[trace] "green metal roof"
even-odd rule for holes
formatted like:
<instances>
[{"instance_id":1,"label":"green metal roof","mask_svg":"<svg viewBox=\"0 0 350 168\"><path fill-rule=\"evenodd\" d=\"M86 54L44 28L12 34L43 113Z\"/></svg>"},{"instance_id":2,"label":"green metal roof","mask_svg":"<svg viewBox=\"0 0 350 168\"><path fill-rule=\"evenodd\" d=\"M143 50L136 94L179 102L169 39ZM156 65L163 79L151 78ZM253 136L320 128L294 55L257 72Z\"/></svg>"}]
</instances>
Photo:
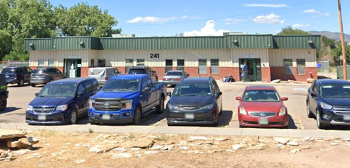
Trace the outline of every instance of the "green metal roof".
<instances>
[{"instance_id":1,"label":"green metal roof","mask_svg":"<svg viewBox=\"0 0 350 168\"><path fill-rule=\"evenodd\" d=\"M321 44L321 36L317 35L293 36L274 36L270 34L266 34L246 35L248 34L232 35L227 34L223 36L209 36L187 37L142 37L120 38L100 37L102 38L92 37L62 37L52 38L30 39L25 39L25 50L82 50L86 49L101 50L160 50L183 49L225 49L248 48L258 48L295 49L304 49L315 48L319 49Z\"/></svg>"}]
</instances>

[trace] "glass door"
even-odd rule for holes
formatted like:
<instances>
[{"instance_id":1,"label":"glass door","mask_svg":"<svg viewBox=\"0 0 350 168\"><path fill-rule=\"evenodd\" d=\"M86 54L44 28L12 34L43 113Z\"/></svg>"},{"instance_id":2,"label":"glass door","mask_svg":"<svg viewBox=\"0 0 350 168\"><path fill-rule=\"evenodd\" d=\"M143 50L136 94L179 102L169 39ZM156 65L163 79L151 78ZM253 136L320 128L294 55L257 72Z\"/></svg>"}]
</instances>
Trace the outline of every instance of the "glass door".
<instances>
[{"instance_id":1,"label":"glass door","mask_svg":"<svg viewBox=\"0 0 350 168\"><path fill-rule=\"evenodd\" d=\"M261 81L261 60L259 59L241 59L239 60L240 64L240 74L241 80L242 82L244 77L244 81ZM245 73L246 74L242 75L243 71L242 68L243 66L247 66L245 68Z\"/></svg>"}]
</instances>

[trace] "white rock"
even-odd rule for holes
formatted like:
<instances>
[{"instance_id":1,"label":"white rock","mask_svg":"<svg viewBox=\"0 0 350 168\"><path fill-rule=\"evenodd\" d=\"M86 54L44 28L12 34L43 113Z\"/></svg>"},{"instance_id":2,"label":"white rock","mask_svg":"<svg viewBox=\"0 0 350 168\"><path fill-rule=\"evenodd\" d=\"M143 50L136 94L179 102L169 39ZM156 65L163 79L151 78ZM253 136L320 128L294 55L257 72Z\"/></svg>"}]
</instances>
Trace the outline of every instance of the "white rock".
<instances>
[{"instance_id":1,"label":"white rock","mask_svg":"<svg viewBox=\"0 0 350 168\"><path fill-rule=\"evenodd\" d=\"M339 145L339 143L333 142L331 142L331 145L334 146Z\"/></svg>"},{"instance_id":2,"label":"white rock","mask_svg":"<svg viewBox=\"0 0 350 168\"><path fill-rule=\"evenodd\" d=\"M14 154L17 155L23 155L28 153L29 152L31 151L28 149L23 149L21 150L15 151Z\"/></svg>"},{"instance_id":3,"label":"white rock","mask_svg":"<svg viewBox=\"0 0 350 168\"><path fill-rule=\"evenodd\" d=\"M113 151L126 152L128 150L124 150L126 149L121 147L119 148L114 148Z\"/></svg>"},{"instance_id":4,"label":"white rock","mask_svg":"<svg viewBox=\"0 0 350 168\"><path fill-rule=\"evenodd\" d=\"M303 141L310 141L311 139L311 137L307 137L303 138Z\"/></svg>"},{"instance_id":5,"label":"white rock","mask_svg":"<svg viewBox=\"0 0 350 168\"><path fill-rule=\"evenodd\" d=\"M289 152L294 153L296 153L300 151L300 149L293 149Z\"/></svg>"},{"instance_id":6,"label":"white rock","mask_svg":"<svg viewBox=\"0 0 350 168\"><path fill-rule=\"evenodd\" d=\"M70 143L65 143L66 146L70 146L72 144Z\"/></svg>"},{"instance_id":7,"label":"white rock","mask_svg":"<svg viewBox=\"0 0 350 168\"><path fill-rule=\"evenodd\" d=\"M90 147L90 144L89 143L85 143L84 142L83 147L88 147L86 148Z\"/></svg>"},{"instance_id":8,"label":"white rock","mask_svg":"<svg viewBox=\"0 0 350 168\"><path fill-rule=\"evenodd\" d=\"M236 151L237 150L242 148L242 146L238 144L236 144L232 146L232 149Z\"/></svg>"},{"instance_id":9,"label":"white rock","mask_svg":"<svg viewBox=\"0 0 350 168\"><path fill-rule=\"evenodd\" d=\"M102 153L103 151L97 147L96 146L91 148L90 147L89 152Z\"/></svg>"},{"instance_id":10,"label":"white rock","mask_svg":"<svg viewBox=\"0 0 350 168\"><path fill-rule=\"evenodd\" d=\"M159 152L157 151L146 151L143 153L148 154L157 154Z\"/></svg>"},{"instance_id":11,"label":"white rock","mask_svg":"<svg viewBox=\"0 0 350 168\"><path fill-rule=\"evenodd\" d=\"M60 155L60 153L52 153L51 155L55 157Z\"/></svg>"},{"instance_id":12,"label":"white rock","mask_svg":"<svg viewBox=\"0 0 350 168\"><path fill-rule=\"evenodd\" d=\"M288 142L287 145L290 146L299 146L299 143L297 142L291 141L293 142Z\"/></svg>"},{"instance_id":13,"label":"white rock","mask_svg":"<svg viewBox=\"0 0 350 168\"><path fill-rule=\"evenodd\" d=\"M188 138L191 140L208 140L208 138L204 136L192 136Z\"/></svg>"},{"instance_id":14,"label":"white rock","mask_svg":"<svg viewBox=\"0 0 350 168\"><path fill-rule=\"evenodd\" d=\"M43 144L46 146L50 146L50 144L46 143L48 144Z\"/></svg>"},{"instance_id":15,"label":"white rock","mask_svg":"<svg viewBox=\"0 0 350 168\"><path fill-rule=\"evenodd\" d=\"M132 157L132 154L128 153L120 153L112 155L112 158L128 158Z\"/></svg>"},{"instance_id":16,"label":"white rock","mask_svg":"<svg viewBox=\"0 0 350 168\"><path fill-rule=\"evenodd\" d=\"M286 138L274 137L274 139L277 143L281 144L285 144L284 145L288 142L289 142L289 138Z\"/></svg>"},{"instance_id":17,"label":"white rock","mask_svg":"<svg viewBox=\"0 0 350 168\"><path fill-rule=\"evenodd\" d=\"M203 152L197 150L193 153L196 154L202 154Z\"/></svg>"},{"instance_id":18,"label":"white rock","mask_svg":"<svg viewBox=\"0 0 350 168\"><path fill-rule=\"evenodd\" d=\"M132 151L137 151L141 150L141 148L131 148Z\"/></svg>"},{"instance_id":19,"label":"white rock","mask_svg":"<svg viewBox=\"0 0 350 168\"><path fill-rule=\"evenodd\" d=\"M157 150L162 148L164 147L156 144L152 146L153 147L149 149L153 150Z\"/></svg>"},{"instance_id":20,"label":"white rock","mask_svg":"<svg viewBox=\"0 0 350 168\"><path fill-rule=\"evenodd\" d=\"M180 147L180 149L187 150L189 148L187 147Z\"/></svg>"},{"instance_id":21,"label":"white rock","mask_svg":"<svg viewBox=\"0 0 350 168\"><path fill-rule=\"evenodd\" d=\"M285 148L285 145L281 144L277 144L276 147L281 148Z\"/></svg>"},{"instance_id":22,"label":"white rock","mask_svg":"<svg viewBox=\"0 0 350 168\"><path fill-rule=\"evenodd\" d=\"M83 159L79 159L75 161L75 163L80 164L85 162L87 160Z\"/></svg>"}]
</instances>

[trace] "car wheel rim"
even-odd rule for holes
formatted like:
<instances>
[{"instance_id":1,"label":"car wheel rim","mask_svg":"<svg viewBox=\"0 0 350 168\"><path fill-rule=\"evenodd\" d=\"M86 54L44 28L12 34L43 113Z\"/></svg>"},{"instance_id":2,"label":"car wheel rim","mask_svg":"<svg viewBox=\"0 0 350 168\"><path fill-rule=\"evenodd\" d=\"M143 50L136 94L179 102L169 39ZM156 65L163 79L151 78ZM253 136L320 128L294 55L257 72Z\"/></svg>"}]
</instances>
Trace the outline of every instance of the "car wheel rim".
<instances>
[{"instance_id":1,"label":"car wheel rim","mask_svg":"<svg viewBox=\"0 0 350 168\"><path fill-rule=\"evenodd\" d=\"M307 103L307 113L309 116L310 112L309 107L309 103Z\"/></svg>"},{"instance_id":2,"label":"car wheel rim","mask_svg":"<svg viewBox=\"0 0 350 168\"><path fill-rule=\"evenodd\" d=\"M135 116L135 123L139 123L140 122L140 118L141 114L140 115L140 111L139 107L136 111Z\"/></svg>"},{"instance_id":3,"label":"car wheel rim","mask_svg":"<svg viewBox=\"0 0 350 168\"><path fill-rule=\"evenodd\" d=\"M316 116L317 124L318 128L321 124L320 121L320 115L321 114L317 113L317 118Z\"/></svg>"}]
</instances>

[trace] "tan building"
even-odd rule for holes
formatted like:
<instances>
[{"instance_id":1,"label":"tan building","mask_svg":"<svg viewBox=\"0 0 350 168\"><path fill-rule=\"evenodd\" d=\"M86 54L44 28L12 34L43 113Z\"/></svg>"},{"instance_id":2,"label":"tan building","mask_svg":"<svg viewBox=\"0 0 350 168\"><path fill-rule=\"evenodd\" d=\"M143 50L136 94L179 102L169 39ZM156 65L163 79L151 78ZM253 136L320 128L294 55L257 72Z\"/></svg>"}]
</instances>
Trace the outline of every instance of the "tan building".
<instances>
[{"instance_id":1,"label":"tan building","mask_svg":"<svg viewBox=\"0 0 350 168\"><path fill-rule=\"evenodd\" d=\"M139 63L143 63L156 71L160 79L168 70L183 69L192 76L212 76L217 79L221 79L226 76L232 75L238 81L241 77L241 67L245 61L247 66L246 77L246 81L270 81L274 79L307 81L305 80L310 77L317 77L316 56L316 50L320 48L320 35L294 36L254 35L231 35L227 34L223 36L197 37L146 37L106 38L84 37L62 37L43 39L25 39L25 48L29 51L30 57L30 65L33 69L39 66L54 66L59 68L70 77L84 77L88 76L88 68L98 66L110 66L118 68L122 73L126 73L129 68Z\"/></svg>"}]
</instances>

